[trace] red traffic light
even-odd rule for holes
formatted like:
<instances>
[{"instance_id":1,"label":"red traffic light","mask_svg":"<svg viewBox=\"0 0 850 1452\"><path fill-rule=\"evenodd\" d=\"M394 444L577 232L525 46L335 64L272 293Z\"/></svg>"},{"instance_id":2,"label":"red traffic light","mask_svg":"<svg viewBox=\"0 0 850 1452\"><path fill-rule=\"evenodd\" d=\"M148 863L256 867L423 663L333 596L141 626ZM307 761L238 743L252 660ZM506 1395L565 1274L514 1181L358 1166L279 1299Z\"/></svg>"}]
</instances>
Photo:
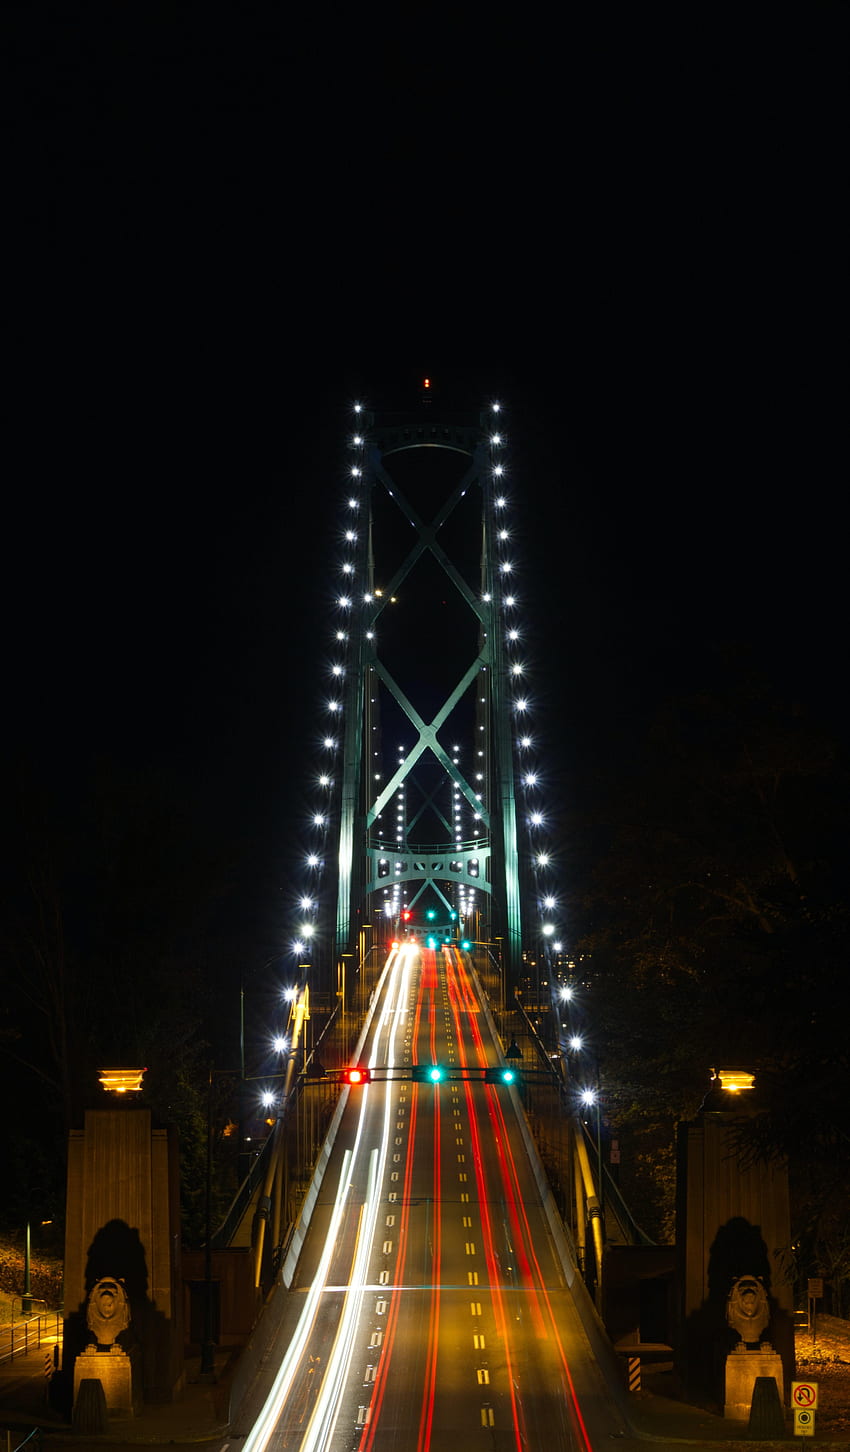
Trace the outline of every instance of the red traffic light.
<instances>
[{"instance_id":1,"label":"red traffic light","mask_svg":"<svg viewBox=\"0 0 850 1452\"><path fill-rule=\"evenodd\" d=\"M359 1085L369 1083L371 1078L370 1071L367 1067L358 1065L345 1068L342 1073L342 1082L352 1085Z\"/></svg>"},{"instance_id":2,"label":"red traffic light","mask_svg":"<svg viewBox=\"0 0 850 1452\"><path fill-rule=\"evenodd\" d=\"M412 915L411 910L407 909L402 911L401 916L403 921L409 921Z\"/></svg>"}]
</instances>

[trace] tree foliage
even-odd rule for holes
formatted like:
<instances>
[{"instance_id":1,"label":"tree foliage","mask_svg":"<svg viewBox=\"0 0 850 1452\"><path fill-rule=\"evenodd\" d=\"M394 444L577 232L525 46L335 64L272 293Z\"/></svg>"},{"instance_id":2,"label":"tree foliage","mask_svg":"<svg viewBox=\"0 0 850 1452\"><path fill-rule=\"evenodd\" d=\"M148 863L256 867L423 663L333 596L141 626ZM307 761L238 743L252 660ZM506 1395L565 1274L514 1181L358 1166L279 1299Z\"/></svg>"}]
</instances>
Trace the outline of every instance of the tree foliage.
<instances>
[{"instance_id":1,"label":"tree foliage","mask_svg":"<svg viewBox=\"0 0 850 1452\"><path fill-rule=\"evenodd\" d=\"M587 836L599 846L575 904L581 977L588 985L586 1010L618 1123L628 1126L666 1118L671 1131L676 1119L690 1117L700 1104L710 1066L744 1067L757 1071L768 1113L753 1120L747 1138L750 1153L816 1156L823 1166L819 1204L823 1214L850 1169L843 1091L850 1060L844 1023L844 975L850 941L846 903L848 778L837 749L797 708L780 702L758 683L743 681L724 691L706 691L670 702L656 715L620 773L609 772L593 797Z\"/></svg>"}]
</instances>

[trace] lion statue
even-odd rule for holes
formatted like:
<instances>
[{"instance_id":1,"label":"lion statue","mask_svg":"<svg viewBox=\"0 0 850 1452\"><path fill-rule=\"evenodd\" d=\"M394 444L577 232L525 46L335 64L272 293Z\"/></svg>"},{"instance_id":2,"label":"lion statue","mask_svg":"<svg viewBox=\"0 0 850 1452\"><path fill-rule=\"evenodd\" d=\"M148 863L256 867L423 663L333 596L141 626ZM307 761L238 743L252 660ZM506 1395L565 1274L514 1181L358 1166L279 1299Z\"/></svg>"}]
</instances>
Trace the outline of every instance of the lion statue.
<instances>
[{"instance_id":1,"label":"lion statue","mask_svg":"<svg viewBox=\"0 0 850 1452\"><path fill-rule=\"evenodd\" d=\"M739 1335L742 1341L748 1344L759 1343L770 1318L767 1295L761 1278L746 1274L734 1281L727 1300L726 1317L729 1324Z\"/></svg>"},{"instance_id":2,"label":"lion statue","mask_svg":"<svg viewBox=\"0 0 850 1452\"><path fill-rule=\"evenodd\" d=\"M104 1277L94 1285L89 1296L87 1308L87 1325L98 1345L112 1346L120 1333L128 1327L130 1320L129 1303L123 1282L116 1278Z\"/></svg>"}]
</instances>

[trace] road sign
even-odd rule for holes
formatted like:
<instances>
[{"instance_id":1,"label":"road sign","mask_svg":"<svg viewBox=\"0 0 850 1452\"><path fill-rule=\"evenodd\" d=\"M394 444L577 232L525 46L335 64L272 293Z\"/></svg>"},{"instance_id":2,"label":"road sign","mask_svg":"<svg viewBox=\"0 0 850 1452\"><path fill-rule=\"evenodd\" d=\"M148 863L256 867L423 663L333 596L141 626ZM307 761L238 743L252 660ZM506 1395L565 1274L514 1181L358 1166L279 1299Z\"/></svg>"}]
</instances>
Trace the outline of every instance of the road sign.
<instances>
[{"instance_id":1,"label":"road sign","mask_svg":"<svg viewBox=\"0 0 850 1452\"><path fill-rule=\"evenodd\" d=\"M818 1383L809 1381L792 1381L791 1399L792 1405L795 1409L814 1411L818 1404Z\"/></svg>"},{"instance_id":2,"label":"road sign","mask_svg":"<svg viewBox=\"0 0 850 1452\"><path fill-rule=\"evenodd\" d=\"M806 1436L814 1436L815 1424L815 1415L814 1411L795 1407L794 1412L794 1435L803 1437Z\"/></svg>"},{"instance_id":3,"label":"road sign","mask_svg":"<svg viewBox=\"0 0 850 1452\"><path fill-rule=\"evenodd\" d=\"M807 1291L809 1298L823 1298L823 1278L808 1278L807 1287Z\"/></svg>"}]
</instances>

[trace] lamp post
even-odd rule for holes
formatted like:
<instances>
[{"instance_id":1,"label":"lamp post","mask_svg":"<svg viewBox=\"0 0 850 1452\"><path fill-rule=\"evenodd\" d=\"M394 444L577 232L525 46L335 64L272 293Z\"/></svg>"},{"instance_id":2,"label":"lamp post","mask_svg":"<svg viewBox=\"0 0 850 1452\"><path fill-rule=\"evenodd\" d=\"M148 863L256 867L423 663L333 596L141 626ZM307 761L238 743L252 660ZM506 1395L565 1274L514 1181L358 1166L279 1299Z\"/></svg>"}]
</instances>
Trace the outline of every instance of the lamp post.
<instances>
[{"instance_id":1,"label":"lamp post","mask_svg":"<svg viewBox=\"0 0 850 1452\"><path fill-rule=\"evenodd\" d=\"M595 1106L597 1166L597 1189L601 1216L604 1216L604 1194L601 1131L601 1096L599 1082L599 1069L597 1060L596 1071L596 1088L587 1088L581 1092L581 1102L588 1107Z\"/></svg>"},{"instance_id":2,"label":"lamp post","mask_svg":"<svg viewBox=\"0 0 850 1452\"><path fill-rule=\"evenodd\" d=\"M31 1270L31 1227L29 1218L26 1223L25 1240L24 1283L21 1305L22 1315L32 1315Z\"/></svg>"}]
</instances>

